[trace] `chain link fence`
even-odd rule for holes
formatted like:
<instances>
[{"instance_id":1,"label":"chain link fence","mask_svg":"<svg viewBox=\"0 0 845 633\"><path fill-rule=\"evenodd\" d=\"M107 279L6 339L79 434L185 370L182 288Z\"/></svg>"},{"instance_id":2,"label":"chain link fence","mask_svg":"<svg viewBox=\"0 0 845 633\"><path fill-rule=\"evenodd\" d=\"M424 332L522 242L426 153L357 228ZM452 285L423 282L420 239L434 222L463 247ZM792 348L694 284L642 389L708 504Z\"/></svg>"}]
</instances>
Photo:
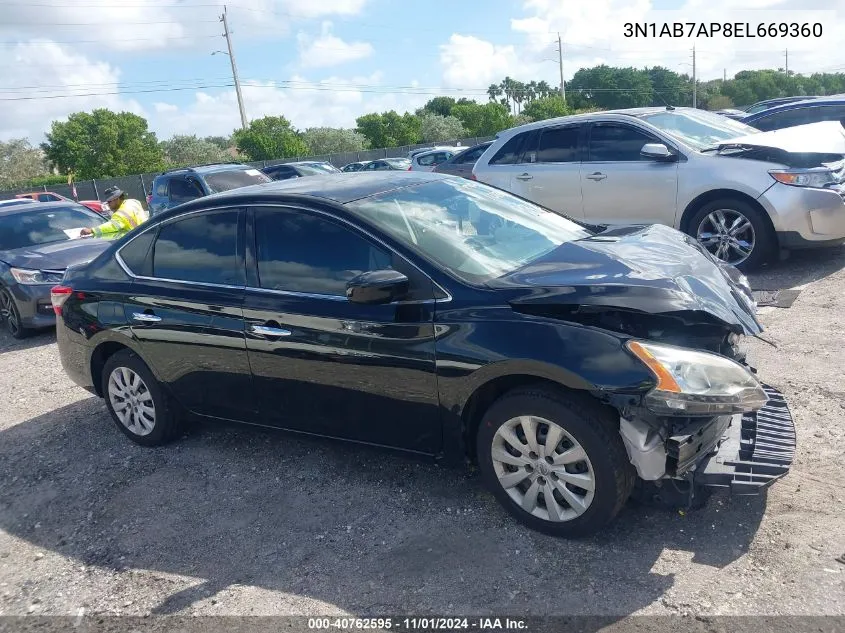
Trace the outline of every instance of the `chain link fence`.
<instances>
[{"instance_id":1,"label":"chain link fence","mask_svg":"<svg viewBox=\"0 0 845 633\"><path fill-rule=\"evenodd\" d=\"M492 139L494 137L470 137L454 140L387 148L288 158L244 163L259 169L273 165L304 160L328 162L339 168L349 163L381 159L406 157L411 150L434 146L432 145L469 147ZM116 186L133 198L146 204L146 196L152 191L152 182L159 173L149 173L136 175L80 181L76 182L77 200L101 200L107 187ZM36 187L19 188L0 192L0 199L14 198L16 194L37 191L49 191L68 198L73 198L71 184L55 184Z\"/></svg>"}]
</instances>

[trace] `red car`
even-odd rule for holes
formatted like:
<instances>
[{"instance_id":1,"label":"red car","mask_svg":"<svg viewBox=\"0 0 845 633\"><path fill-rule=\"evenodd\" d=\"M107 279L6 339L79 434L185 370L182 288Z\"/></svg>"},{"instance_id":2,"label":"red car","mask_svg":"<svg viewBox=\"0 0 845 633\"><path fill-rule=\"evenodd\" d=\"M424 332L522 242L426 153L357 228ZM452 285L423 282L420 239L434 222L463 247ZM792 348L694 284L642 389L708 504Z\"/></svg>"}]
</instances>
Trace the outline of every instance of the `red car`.
<instances>
[{"instance_id":1,"label":"red car","mask_svg":"<svg viewBox=\"0 0 845 633\"><path fill-rule=\"evenodd\" d=\"M73 200L52 192L33 192L31 193L16 194L16 198L28 198L33 200L42 202L63 201L75 202ZM98 200L80 200L78 203L100 214L110 215L110 210L108 205Z\"/></svg>"}]
</instances>

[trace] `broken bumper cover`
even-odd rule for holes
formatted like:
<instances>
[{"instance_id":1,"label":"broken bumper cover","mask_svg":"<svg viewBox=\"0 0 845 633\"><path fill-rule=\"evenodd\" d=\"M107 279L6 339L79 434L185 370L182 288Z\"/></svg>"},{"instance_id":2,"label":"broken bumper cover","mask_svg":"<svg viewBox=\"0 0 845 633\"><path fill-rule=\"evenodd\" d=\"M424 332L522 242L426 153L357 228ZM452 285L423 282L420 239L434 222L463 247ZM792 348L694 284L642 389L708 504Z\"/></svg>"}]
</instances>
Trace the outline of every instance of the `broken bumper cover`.
<instances>
[{"instance_id":1,"label":"broken bumper cover","mask_svg":"<svg viewBox=\"0 0 845 633\"><path fill-rule=\"evenodd\" d=\"M796 438L793 420L784 397L779 391L765 384L764 388L770 399L758 412L743 414L740 421L735 417L725 431L716 451L701 461L694 472L693 479L697 485L729 488L732 494L749 495L757 494L787 474L794 457Z\"/></svg>"}]
</instances>

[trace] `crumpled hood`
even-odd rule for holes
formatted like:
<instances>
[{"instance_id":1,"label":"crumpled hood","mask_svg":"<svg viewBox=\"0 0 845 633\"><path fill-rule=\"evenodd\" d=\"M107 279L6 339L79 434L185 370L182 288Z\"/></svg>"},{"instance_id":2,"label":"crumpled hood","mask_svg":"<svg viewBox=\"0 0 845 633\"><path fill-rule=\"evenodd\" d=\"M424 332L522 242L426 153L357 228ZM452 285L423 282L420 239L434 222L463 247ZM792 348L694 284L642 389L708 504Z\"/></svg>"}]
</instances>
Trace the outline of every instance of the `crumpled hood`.
<instances>
[{"instance_id":1,"label":"crumpled hood","mask_svg":"<svg viewBox=\"0 0 845 633\"><path fill-rule=\"evenodd\" d=\"M722 148L738 146L751 147L763 147L779 149L784 151L798 153L845 154L845 128L837 121L825 121L738 137L720 142L717 147Z\"/></svg>"},{"instance_id":2,"label":"crumpled hood","mask_svg":"<svg viewBox=\"0 0 845 633\"><path fill-rule=\"evenodd\" d=\"M68 266L87 263L92 260L107 248L113 240L109 239L84 238L50 243L37 246L5 251L0 251L0 260L14 267L41 270L65 270Z\"/></svg>"},{"instance_id":3,"label":"crumpled hood","mask_svg":"<svg viewBox=\"0 0 845 633\"><path fill-rule=\"evenodd\" d=\"M751 291L736 268L719 264L692 238L669 227L653 225L616 227L586 239L565 243L547 255L512 273L488 283L492 288L513 290L510 304L551 304L605 306L654 314L683 312L704 313L729 326L732 330L750 335L761 333L764 327L757 321Z\"/></svg>"}]
</instances>

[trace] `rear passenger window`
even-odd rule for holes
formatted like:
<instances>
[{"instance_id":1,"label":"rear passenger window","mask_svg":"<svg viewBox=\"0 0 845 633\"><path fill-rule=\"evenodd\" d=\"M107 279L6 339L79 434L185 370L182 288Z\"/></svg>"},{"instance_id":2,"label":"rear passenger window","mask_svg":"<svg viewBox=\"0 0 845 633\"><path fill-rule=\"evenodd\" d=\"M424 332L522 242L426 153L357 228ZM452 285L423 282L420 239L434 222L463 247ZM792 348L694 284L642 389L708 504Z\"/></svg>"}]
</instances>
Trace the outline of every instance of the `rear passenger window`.
<instances>
[{"instance_id":1,"label":"rear passenger window","mask_svg":"<svg viewBox=\"0 0 845 633\"><path fill-rule=\"evenodd\" d=\"M156 184L154 192L157 197L167 197L168 193L167 183L169 182L164 178L159 180Z\"/></svg>"},{"instance_id":2,"label":"rear passenger window","mask_svg":"<svg viewBox=\"0 0 845 633\"><path fill-rule=\"evenodd\" d=\"M153 249L153 277L185 281L239 286L244 285L244 269L237 252L239 211L224 211L192 216L162 225Z\"/></svg>"},{"instance_id":3,"label":"rear passenger window","mask_svg":"<svg viewBox=\"0 0 845 633\"><path fill-rule=\"evenodd\" d=\"M515 164L520 163L525 144L532 132L524 132L513 137L503 145L490 160L488 164Z\"/></svg>"},{"instance_id":4,"label":"rear passenger window","mask_svg":"<svg viewBox=\"0 0 845 633\"><path fill-rule=\"evenodd\" d=\"M120 249L119 254L121 259L125 265L134 275L143 276L150 276L152 273L151 262L148 255L156 233L154 229L145 232L133 239L127 244Z\"/></svg>"},{"instance_id":5,"label":"rear passenger window","mask_svg":"<svg viewBox=\"0 0 845 633\"><path fill-rule=\"evenodd\" d=\"M537 152L536 161L542 163L554 163L573 162L579 160L578 152L579 128L572 125L572 127L549 128L542 131Z\"/></svg>"},{"instance_id":6,"label":"rear passenger window","mask_svg":"<svg viewBox=\"0 0 845 633\"><path fill-rule=\"evenodd\" d=\"M347 228L318 216L295 212L258 209L255 213L255 229L260 287L267 289L327 295L345 296L347 282L363 272L390 268L392 259L390 254Z\"/></svg>"}]
</instances>

